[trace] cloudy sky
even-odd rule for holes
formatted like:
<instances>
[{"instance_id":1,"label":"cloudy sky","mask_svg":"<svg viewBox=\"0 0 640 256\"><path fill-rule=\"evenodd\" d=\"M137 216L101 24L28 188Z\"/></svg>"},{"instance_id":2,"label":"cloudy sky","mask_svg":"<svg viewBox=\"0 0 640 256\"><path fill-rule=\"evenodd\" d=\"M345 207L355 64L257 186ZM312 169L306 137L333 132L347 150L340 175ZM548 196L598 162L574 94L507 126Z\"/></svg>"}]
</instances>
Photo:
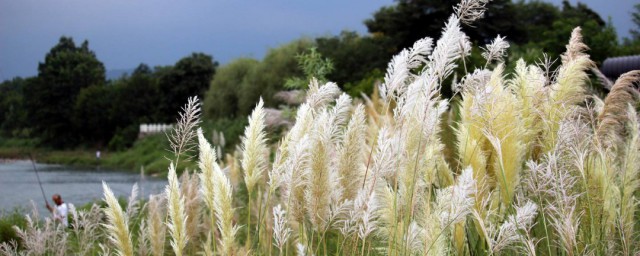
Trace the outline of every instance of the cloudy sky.
<instances>
[{"instance_id":1,"label":"cloudy sky","mask_svg":"<svg viewBox=\"0 0 640 256\"><path fill-rule=\"evenodd\" d=\"M90 47L109 70L135 68L141 61L150 65L169 65L192 52L205 52L223 64L237 57L247 57L262 58L267 50L302 36L336 35L344 29L367 33L363 21L380 7L393 4L393 0L324 0L320 1L302 0L156 0L0 0L0 81L17 76L31 76L37 74L37 65L62 35L73 37L77 44L87 38ZM610 17L620 36L627 36L632 23L629 12L637 0L581 0L606 18ZM558 5L562 0L548 0Z\"/></svg>"}]
</instances>

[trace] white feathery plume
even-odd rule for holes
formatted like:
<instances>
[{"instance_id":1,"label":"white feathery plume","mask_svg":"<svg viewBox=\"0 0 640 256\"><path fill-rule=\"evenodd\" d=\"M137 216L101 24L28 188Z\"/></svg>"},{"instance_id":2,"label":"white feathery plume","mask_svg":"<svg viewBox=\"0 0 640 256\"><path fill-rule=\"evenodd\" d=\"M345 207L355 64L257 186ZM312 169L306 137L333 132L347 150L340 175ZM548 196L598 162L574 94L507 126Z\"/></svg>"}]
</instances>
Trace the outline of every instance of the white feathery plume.
<instances>
[{"instance_id":1,"label":"white feathery plume","mask_svg":"<svg viewBox=\"0 0 640 256\"><path fill-rule=\"evenodd\" d=\"M506 52L509 47L509 43L504 39L506 38L499 35L489 44L485 46L487 47L483 49L482 55L487 61L487 63L491 63L493 61L497 61L502 62L504 57L506 56Z\"/></svg>"},{"instance_id":2,"label":"white feathery plume","mask_svg":"<svg viewBox=\"0 0 640 256\"><path fill-rule=\"evenodd\" d=\"M348 94L344 93L336 100L336 103L332 110L332 115L335 116L335 121L334 125L340 128L347 124L351 113L352 105L352 99Z\"/></svg>"},{"instance_id":3,"label":"white feathery plume","mask_svg":"<svg viewBox=\"0 0 640 256\"><path fill-rule=\"evenodd\" d=\"M364 241L372 232L376 230L377 224L375 213L377 212L378 205L376 199L375 191L370 194L366 187L364 190L360 190L357 197L354 201L354 210L357 214L358 222L358 237Z\"/></svg>"},{"instance_id":4,"label":"white feathery plume","mask_svg":"<svg viewBox=\"0 0 640 256\"><path fill-rule=\"evenodd\" d=\"M407 89L406 96L398 100L398 104L395 110L396 114L395 118L397 122L401 122L401 120L413 118L422 121L426 110L433 106L434 100L438 92L438 84L434 76L427 77L421 76L410 84Z\"/></svg>"},{"instance_id":5,"label":"white feathery plume","mask_svg":"<svg viewBox=\"0 0 640 256\"><path fill-rule=\"evenodd\" d=\"M220 251L222 255L233 255L235 237L238 230L238 228L233 222L234 214L232 199L232 188L229 179L224 174L217 163L213 163L213 168L212 177L214 181L214 211L217 221L217 225L220 235Z\"/></svg>"},{"instance_id":6,"label":"white feathery plume","mask_svg":"<svg viewBox=\"0 0 640 256\"><path fill-rule=\"evenodd\" d=\"M437 77L439 84L449 76L457 66L455 62L457 59L470 55L471 45L468 38L461 30L459 22L461 22L453 14L446 24L441 37L437 42L433 53L427 66L428 70L425 74L433 77Z\"/></svg>"},{"instance_id":7,"label":"white feathery plume","mask_svg":"<svg viewBox=\"0 0 640 256\"><path fill-rule=\"evenodd\" d=\"M528 238L521 233L528 233L534 223L535 218L537 214L537 205L531 201L527 201L524 206L515 206L516 214L508 216L507 220L499 227L497 236L493 243L492 252L495 253L510 247L519 248L523 245L518 246L514 245L519 241L526 245Z\"/></svg>"},{"instance_id":8,"label":"white feathery plume","mask_svg":"<svg viewBox=\"0 0 640 256\"><path fill-rule=\"evenodd\" d=\"M442 189L438 192L436 202L440 220L443 229L450 227L457 223L463 222L470 213L475 203L476 183L473 177L473 172L471 167L466 167L457 178L455 185Z\"/></svg>"},{"instance_id":9,"label":"white feathery plume","mask_svg":"<svg viewBox=\"0 0 640 256\"><path fill-rule=\"evenodd\" d=\"M199 147L199 160L198 164L201 171L198 175L200 180L200 193L202 194L203 200L209 211L209 217L210 225L212 225L211 231L209 235L211 237L215 234L214 230L215 230L214 226L216 222L215 207L214 196L215 198L215 188L214 165L216 165L216 154L211 145L204 137L202 129L198 129L197 132Z\"/></svg>"},{"instance_id":10,"label":"white feathery plume","mask_svg":"<svg viewBox=\"0 0 640 256\"><path fill-rule=\"evenodd\" d=\"M304 245L301 243L297 243L296 246L297 255L300 256L305 256L306 254L306 249L305 245Z\"/></svg>"},{"instance_id":11,"label":"white feathery plume","mask_svg":"<svg viewBox=\"0 0 640 256\"><path fill-rule=\"evenodd\" d=\"M176 157L176 165L180 164L179 163L180 156L187 152L192 150L195 146L193 140L195 137L195 133L194 129L200 124L201 106L198 97L195 96L188 98L188 102L182 109L178 122L170 132L166 134L170 144L170 148Z\"/></svg>"},{"instance_id":12,"label":"white feathery plume","mask_svg":"<svg viewBox=\"0 0 640 256\"><path fill-rule=\"evenodd\" d=\"M242 157L241 164L244 171L244 178L248 191L253 191L253 188L259 183L262 178L262 174L267 164L267 154L266 136L264 131L265 127L265 113L263 107L264 103L261 97L249 119L249 124L245 129L245 134L242 140Z\"/></svg>"},{"instance_id":13,"label":"white feathery plume","mask_svg":"<svg viewBox=\"0 0 640 256\"><path fill-rule=\"evenodd\" d=\"M408 68L411 69L417 68L426 63L428 59L428 55L430 54L433 49L433 39L428 37L420 39L413 44L412 48L410 48L410 52L408 62Z\"/></svg>"},{"instance_id":14,"label":"white feathery plume","mask_svg":"<svg viewBox=\"0 0 640 256\"><path fill-rule=\"evenodd\" d=\"M397 173L396 168L398 159L397 155L396 155L399 149L398 136L386 127L382 127L378 135L376 150L375 155L373 158L373 162L371 174L366 177L367 181L372 180L376 174L381 176L379 177L389 178L394 177Z\"/></svg>"},{"instance_id":15,"label":"white feathery plume","mask_svg":"<svg viewBox=\"0 0 640 256\"><path fill-rule=\"evenodd\" d=\"M486 4L491 0L462 0L459 4L454 7L454 11L460 20L462 22L468 25L479 19L483 17L486 9Z\"/></svg>"},{"instance_id":16,"label":"white feathery plume","mask_svg":"<svg viewBox=\"0 0 640 256\"><path fill-rule=\"evenodd\" d=\"M471 73L465 75L460 82L455 84L453 87L453 91L456 93L466 91L468 90L473 97L477 97L482 96L487 84L491 80L492 72L486 69L476 69ZM478 99L474 98L474 102Z\"/></svg>"},{"instance_id":17,"label":"white feathery plume","mask_svg":"<svg viewBox=\"0 0 640 256\"><path fill-rule=\"evenodd\" d=\"M409 225L405 239L406 243L411 250L417 254L424 254L424 239L421 239L427 235L427 233L424 228L421 227L416 221L412 221Z\"/></svg>"},{"instance_id":18,"label":"white feathery plume","mask_svg":"<svg viewBox=\"0 0 640 256\"><path fill-rule=\"evenodd\" d=\"M392 58L388 65L384 81L380 86L380 93L383 100L388 101L388 97L401 97L405 93L407 85L412 82L412 77L416 77L411 72L411 70L419 67L427 62L427 56L431 53L433 45L433 39L426 37L415 42L411 48L403 50Z\"/></svg>"},{"instance_id":19,"label":"white feathery plume","mask_svg":"<svg viewBox=\"0 0 640 256\"><path fill-rule=\"evenodd\" d=\"M149 200L147 205L148 215L146 219L147 235L151 249L152 255L157 256L164 255L166 226L164 225L163 220L165 219L165 215L162 209L161 210L162 205L165 205L164 197L160 195L150 195Z\"/></svg>"},{"instance_id":20,"label":"white feathery plume","mask_svg":"<svg viewBox=\"0 0 640 256\"><path fill-rule=\"evenodd\" d=\"M201 184L202 184L201 191L205 197L204 201L214 216L211 216L212 225L214 225L213 221L216 220L215 224L219 230L220 236L219 242L220 246L220 252L224 255L231 255L233 252L233 246L236 234L238 230L237 226L233 224L233 220L234 212L232 204L232 188L229 180L224 174L217 163L214 150L204 137L201 130L198 130L198 135L200 150L200 160L199 165L202 171L200 174Z\"/></svg>"},{"instance_id":21,"label":"white feathery plume","mask_svg":"<svg viewBox=\"0 0 640 256\"><path fill-rule=\"evenodd\" d=\"M201 192L204 198L205 203L212 209L213 207L213 192L214 188L213 171L213 166L216 162L216 155L214 149L213 151L211 145L204 137L202 129L198 129L197 133L199 145L199 168L201 169L201 173L199 173L199 177L201 181Z\"/></svg>"},{"instance_id":22,"label":"white feathery plume","mask_svg":"<svg viewBox=\"0 0 640 256\"><path fill-rule=\"evenodd\" d=\"M343 199L352 199L356 194L359 185L362 184L362 180L364 172L363 163L365 159L366 133L366 128L365 111L363 105L358 105L355 110L343 136L342 143L337 151L338 155L337 168L339 173L343 191Z\"/></svg>"},{"instance_id":23,"label":"white feathery plume","mask_svg":"<svg viewBox=\"0 0 640 256\"><path fill-rule=\"evenodd\" d=\"M410 55L408 50L404 49L401 52L394 56L388 65L386 75L385 73L384 83L382 83L380 88L381 96L383 100L388 101L388 98L394 96L396 92L402 91L402 88L406 86L406 81L410 74L410 70L408 64L410 59Z\"/></svg>"},{"instance_id":24,"label":"white feathery plume","mask_svg":"<svg viewBox=\"0 0 640 256\"><path fill-rule=\"evenodd\" d=\"M295 143L305 135L312 126L313 119L314 113L313 109L309 103L303 103L298 109L296 116L296 121L294 125L291 129L289 133L291 136L291 143L295 144Z\"/></svg>"},{"instance_id":25,"label":"white feathery plume","mask_svg":"<svg viewBox=\"0 0 640 256\"><path fill-rule=\"evenodd\" d=\"M139 191L137 182L132 187L131 193L129 198L128 199L128 203L126 213L127 213L127 217L130 219L137 214L138 210L139 201L137 199Z\"/></svg>"},{"instance_id":26,"label":"white feathery plume","mask_svg":"<svg viewBox=\"0 0 640 256\"><path fill-rule=\"evenodd\" d=\"M123 256L132 256L134 255L131 235L129 231L127 216L121 207L113 193L106 183L103 180L104 200L107 204L107 206L104 210L108 220L108 224L103 224L108 231L109 240L114 244L118 255Z\"/></svg>"},{"instance_id":27,"label":"white feathery plume","mask_svg":"<svg viewBox=\"0 0 640 256\"><path fill-rule=\"evenodd\" d=\"M311 153L308 167L307 181L309 186L305 193L306 210L312 225L316 230L322 230L326 225L331 213L330 208L332 200L334 194L338 192L336 186L332 186L332 180L330 167L331 161L331 136L334 128L333 123L334 119L330 113L325 110L319 116L316 122L311 138Z\"/></svg>"},{"instance_id":28,"label":"white feathery plume","mask_svg":"<svg viewBox=\"0 0 640 256\"><path fill-rule=\"evenodd\" d=\"M309 148L312 146L308 135L304 135L297 144L293 145L288 157L283 165L281 173L282 195L283 201L290 202L288 206L287 204L289 214L293 219L300 220L304 217L305 212L304 207L304 193L307 184L308 168L311 154Z\"/></svg>"},{"instance_id":29,"label":"white feathery plume","mask_svg":"<svg viewBox=\"0 0 640 256\"><path fill-rule=\"evenodd\" d=\"M172 238L171 245L174 252L177 256L183 255L183 250L186 246L188 240L186 227L187 217L185 213L185 203L180 191L179 183L173 163L171 163L169 169L168 180L168 184L165 189L168 206L169 217L169 221L167 224L170 234Z\"/></svg>"},{"instance_id":30,"label":"white feathery plume","mask_svg":"<svg viewBox=\"0 0 640 256\"><path fill-rule=\"evenodd\" d=\"M273 230L274 238L274 244L281 252L288 239L291 233L291 229L287 226L287 222L286 211L282 209L281 205L279 204L273 208L274 224Z\"/></svg>"},{"instance_id":31,"label":"white feathery plume","mask_svg":"<svg viewBox=\"0 0 640 256\"><path fill-rule=\"evenodd\" d=\"M310 83L307 93L306 103L309 104L310 109L318 109L324 106L333 100L337 96L339 95L341 91L337 85L333 82L329 82L321 86L319 86L318 82L314 77Z\"/></svg>"}]
</instances>

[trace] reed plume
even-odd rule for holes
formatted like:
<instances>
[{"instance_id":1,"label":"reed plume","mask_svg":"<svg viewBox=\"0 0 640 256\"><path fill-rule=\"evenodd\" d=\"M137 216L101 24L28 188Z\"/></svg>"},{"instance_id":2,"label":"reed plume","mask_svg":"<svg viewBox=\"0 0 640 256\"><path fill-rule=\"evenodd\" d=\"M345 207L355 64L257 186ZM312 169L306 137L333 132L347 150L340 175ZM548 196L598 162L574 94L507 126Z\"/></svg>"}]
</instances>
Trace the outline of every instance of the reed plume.
<instances>
[{"instance_id":1,"label":"reed plume","mask_svg":"<svg viewBox=\"0 0 640 256\"><path fill-rule=\"evenodd\" d=\"M166 227L163 223L166 215L164 211L163 205L165 205L165 197L161 195L150 195L147 205L147 217L145 221L146 230L150 248L151 254L155 256L159 256L164 255Z\"/></svg>"},{"instance_id":2,"label":"reed plume","mask_svg":"<svg viewBox=\"0 0 640 256\"><path fill-rule=\"evenodd\" d=\"M246 128L244 137L242 139L242 158L241 162L244 173L244 177L245 183L249 192L253 191L255 187L260 181L267 164L266 158L267 152L266 140L264 131L265 127L265 113L263 107L264 104L261 98L260 100L249 118L249 124Z\"/></svg>"},{"instance_id":3,"label":"reed plume","mask_svg":"<svg viewBox=\"0 0 640 256\"><path fill-rule=\"evenodd\" d=\"M627 113L629 103L636 108L640 102L640 93L638 90L638 81L640 81L640 71L631 71L620 76L605 99L604 104L604 108L602 112L598 117L599 124L597 132L600 141L606 147L613 147L626 141L626 136L631 133L631 128L626 125L630 120Z\"/></svg>"},{"instance_id":4,"label":"reed plume","mask_svg":"<svg viewBox=\"0 0 640 256\"><path fill-rule=\"evenodd\" d=\"M544 105L542 114L543 116L542 120L544 124L542 138L542 144L544 152L548 152L555 147L555 140L559 123L575 110L575 108L585 100L585 84L588 80L588 75L586 71L591 68L594 64L585 52L588 48L582 41L581 29L577 27L572 32L570 40L566 51L562 56L562 64L559 68L555 80L548 89L548 99Z\"/></svg>"},{"instance_id":5,"label":"reed plume","mask_svg":"<svg viewBox=\"0 0 640 256\"><path fill-rule=\"evenodd\" d=\"M280 204L273 208L274 224L273 228L274 244L280 251L280 254L282 254L283 247L284 247L291 233L291 229L287 226L287 222L286 211L282 209Z\"/></svg>"},{"instance_id":6,"label":"reed plume","mask_svg":"<svg viewBox=\"0 0 640 256\"><path fill-rule=\"evenodd\" d=\"M527 235L533 224L536 216L538 208L536 204L528 200L524 205L515 207L516 213L513 215L508 216L507 220L495 232L497 233L494 242L493 240L492 252L497 253L507 249L515 249L530 255L535 254L535 250L531 251L529 246L533 243Z\"/></svg>"},{"instance_id":7,"label":"reed plume","mask_svg":"<svg viewBox=\"0 0 640 256\"><path fill-rule=\"evenodd\" d=\"M132 256L134 255L131 235L129 229L127 216L122 209L110 188L103 181L104 201L108 204L104 211L109 223L103 225L108 231L109 241L115 245L115 249L118 255L123 256Z\"/></svg>"},{"instance_id":8,"label":"reed plume","mask_svg":"<svg viewBox=\"0 0 640 256\"><path fill-rule=\"evenodd\" d=\"M318 231L324 230L326 224L330 214L330 207L332 200L332 194L336 192L336 187L332 186L332 178L331 165L331 153L332 148L331 137L333 133L333 126L334 116L325 110L319 116L312 132L309 164L306 176L308 187L305 193L305 207L312 227Z\"/></svg>"},{"instance_id":9,"label":"reed plume","mask_svg":"<svg viewBox=\"0 0 640 256\"><path fill-rule=\"evenodd\" d=\"M184 201L185 216L188 216L186 223L186 237L196 241L200 233L201 219L201 208L202 198L198 195L200 186L198 176L194 174L191 174L189 170L185 170L180 177L180 192Z\"/></svg>"},{"instance_id":10,"label":"reed plume","mask_svg":"<svg viewBox=\"0 0 640 256\"><path fill-rule=\"evenodd\" d=\"M483 17L486 9L486 4L491 0L462 0L459 4L454 7L454 11L456 15L460 20L462 22L468 25L470 25L475 21Z\"/></svg>"},{"instance_id":11,"label":"reed plume","mask_svg":"<svg viewBox=\"0 0 640 256\"><path fill-rule=\"evenodd\" d=\"M165 194L167 201L169 218L167 225L171 238L171 246L174 252L178 256L183 255L183 251L187 244L189 238L187 236L187 216L185 212L185 201L181 193L178 179L174 165L171 162L169 169L168 180L168 184L165 189Z\"/></svg>"},{"instance_id":12,"label":"reed plume","mask_svg":"<svg viewBox=\"0 0 640 256\"><path fill-rule=\"evenodd\" d=\"M103 217L100 207L96 204L92 204L91 208L87 211L77 210L73 204L69 204L69 211L73 217L72 229L72 233L77 242L74 251L82 255L90 253L95 247L94 241L102 238L102 234L99 229L100 225L99 224Z\"/></svg>"},{"instance_id":13,"label":"reed plume","mask_svg":"<svg viewBox=\"0 0 640 256\"><path fill-rule=\"evenodd\" d=\"M345 132L342 138L342 143L337 150L339 156L337 169L340 176L340 182L343 190L342 199L354 199L359 187L362 183L364 174L364 168L365 148L366 124L364 112L364 107L358 104L348 124Z\"/></svg>"},{"instance_id":14,"label":"reed plume","mask_svg":"<svg viewBox=\"0 0 640 256\"><path fill-rule=\"evenodd\" d=\"M196 136L195 129L200 123L201 108L201 104L196 96L189 98L187 104L183 107L178 120L177 125L174 126L170 133L165 134L169 142L171 151L176 158L175 161L176 169L177 167L181 156L185 155L185 153L191 151L195 148L195 144L193 140ZM190 158L191 156L187 154L186 157Z\"/></svg>"}]
</instances>

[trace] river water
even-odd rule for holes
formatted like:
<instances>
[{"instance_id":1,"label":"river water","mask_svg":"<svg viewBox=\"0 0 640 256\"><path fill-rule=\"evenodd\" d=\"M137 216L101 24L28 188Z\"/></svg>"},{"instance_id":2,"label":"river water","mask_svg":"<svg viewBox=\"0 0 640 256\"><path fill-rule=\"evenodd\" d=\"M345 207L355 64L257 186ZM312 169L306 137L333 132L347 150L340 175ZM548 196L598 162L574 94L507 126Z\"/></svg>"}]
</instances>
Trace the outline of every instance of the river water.
<instances>
[{"instance_id":1,"label":"river water","mask_svg":"<svg viewBox=\"0 0 640 256\"><path fill-rule=\"evenodd\" d=\"M116 196L129 197L134 182L139 184L139 198L148 198L149 193L157 194L162 192L167 183L166 179L144 176L135 173L115 170L107 170L103 168L78 168L60 165L35 164L46 196L52 206L51 196L56 193L60 194L64 202L73 204L78 207L94 200L102 200L103 196L102 180L107 183ZM47 213L41 191L38 182L36 174L30 161L11 161L7 162L0 162L0 211L10 211L17 207L31 210L31 199L35 202L41 215Z\"/></svg>"}]
</instances>

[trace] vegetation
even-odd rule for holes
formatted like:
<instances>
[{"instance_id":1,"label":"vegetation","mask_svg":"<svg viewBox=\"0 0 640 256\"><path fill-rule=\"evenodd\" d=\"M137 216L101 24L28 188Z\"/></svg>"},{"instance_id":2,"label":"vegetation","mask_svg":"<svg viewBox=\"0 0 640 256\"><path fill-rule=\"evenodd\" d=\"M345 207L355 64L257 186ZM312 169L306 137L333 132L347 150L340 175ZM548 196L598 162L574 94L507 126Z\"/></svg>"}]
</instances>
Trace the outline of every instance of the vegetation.
<instances>
[{"instance_id":1,"label":"vegetation","mask_svg":"<svg viewBox=\"0 0 640 256\"><path fill-rule=\"evenodd\" d=\"M238 151L222 157L198 127L199 103L192 98L184 108L177 126L169 139L175 151L169 167L168 185L164 194L154 196L145 204L137 201L135 186L126 208L115 200L108 186L104 184L106 206L99 210L73 211L77 221L85 221L85 228L72 232L57 231L49 217L40 225L28 218L27 227L15 229L23 244L2 243L0 251L7 254L61 254L101 250L101 254L135 255L196 255L295 255L518 255L634 255L640 252L638 240L640 233L638 201L640 190L639 71L632 71L619 78L605 99L600 99L589 90L589 69L595 65L588 55L580 27L573 29L557 68L549 61L536 64L518 60L512 72L504 68L509 42L498 36L481 49L484 65L478 68L467 66L465 60L473 53L470 38L462 31L462 24L474 24L485 12L484 0L462 0L446 22L439 39L422 38L393 57L378 91L362 104L349 97L333 82L321 83L311 78L304 103L297 109L295 125L278 141L268 141L265 126L264 102L260 100L249 117ZM178 179L177 168L185 168L185 160L191 146L197 148L197 173L185 172ZM454 95L450 98L443 97L443 88L451 82ZM455 79L459 65L469 72ZM67 242L70 235L75 236L73 245ZM106 215L106 220L92 216Z\"/></svg>"},{"instance_id":2,"label":"vegetation","mask_svg":"<svg viewBox=\"0 0 640 256\"><path fill-rule=\"evenodd\" d=\"M87 40L77 47L72 38L62 37L46 56L44 63L40 63L37 77L23 79L17 78L3 82L0 86L0 136L18 138L37 139L40 148L55 149L72 149L81 148L121 150L132 146L138 135L138 128L140 123L168 123L175 120L175 114L189 94L203 96L215 72L217 65L210 56L200 53L195 53L178 61L175 66L157 67L154 71L142 63L132 74L113 81L106 81L104 66L90 49Z\"/></svg>"}]
</instances>

